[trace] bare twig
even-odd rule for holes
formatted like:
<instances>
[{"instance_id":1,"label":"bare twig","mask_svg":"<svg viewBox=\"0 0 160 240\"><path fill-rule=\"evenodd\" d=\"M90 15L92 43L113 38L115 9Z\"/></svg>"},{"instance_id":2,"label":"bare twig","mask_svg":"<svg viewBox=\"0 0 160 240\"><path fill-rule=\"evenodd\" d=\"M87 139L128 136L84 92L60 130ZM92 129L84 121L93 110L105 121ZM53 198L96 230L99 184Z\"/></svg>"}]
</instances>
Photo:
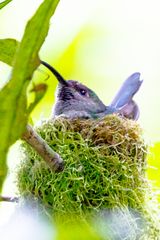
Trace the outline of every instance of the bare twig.
<instances>
[{"instance_id":1,"label":"bare twig","mask_svg":"<svg viewBox=\"0 0 160 240\"><path fill-rule=\"evenodd\" d=\"M59 172L63 170L64 168L64 164L62 158L55 152L51 149L45 140L40 137L30 125L27 125L26 132L23 134L22 139L24 140L34 148L38 153L49 165L55 172Z\"/></svg>"},{"instance_id":2,"label":"bare twig","mask_svg":"<svg viewBox=\"0 0 160 240\"><path fill-rule=\"evenodd\" d=\"M19 198L17 197L10 197L4 196L0 196L0 202L3 202L1 201L6 202L18 202L19 200Z\"/></svg>"}]
</instances>

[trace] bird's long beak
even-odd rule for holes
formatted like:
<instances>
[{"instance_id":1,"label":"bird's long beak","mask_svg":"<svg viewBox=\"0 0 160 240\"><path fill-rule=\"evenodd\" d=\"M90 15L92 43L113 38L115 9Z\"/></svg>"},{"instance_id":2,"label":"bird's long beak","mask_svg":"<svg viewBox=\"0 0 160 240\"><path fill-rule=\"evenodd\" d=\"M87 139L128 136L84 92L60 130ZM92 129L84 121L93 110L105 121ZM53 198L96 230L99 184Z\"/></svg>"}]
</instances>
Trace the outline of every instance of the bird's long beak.
<instances>
[{"instance_id":1,"label":"bird's long beak","mask_svg":"<svg viewBox=\"0 0 160 240\"><path fill-rule=\"evenodd\" d=\"M48 68L53 74L57 79L58 80L60 84L67 86L68 84L66 80L61 76L59 72L50 65L44 61L41 60L41 62L40 60L41 64Z\"/></svg>"}]
</instances>

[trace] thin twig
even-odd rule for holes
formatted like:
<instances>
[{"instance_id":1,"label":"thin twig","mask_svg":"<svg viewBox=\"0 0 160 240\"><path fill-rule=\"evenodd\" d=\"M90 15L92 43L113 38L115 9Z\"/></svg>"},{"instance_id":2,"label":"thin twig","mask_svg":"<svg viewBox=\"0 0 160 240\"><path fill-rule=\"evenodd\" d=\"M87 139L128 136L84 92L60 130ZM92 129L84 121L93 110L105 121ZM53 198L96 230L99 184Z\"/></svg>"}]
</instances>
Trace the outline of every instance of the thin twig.
<instances>
[{"instance_id":1,"label":"thin twig","mask_svg":"<svg viewBox=\"0 0 160 240\"><path fill-rule=\"evenodd\" d=\"M23 134L22 139L24 140L34 148L38 153L49 165L55 172L59 172L63 170L64 168L64 163L62 159L57 153L52 150L54 149L50 148L50 147L45 140L40 137L30 125L27 125L26 132Z\"/></svg>"},{"instance_id":2,"label":"thin twig","mask_svg":"<svg viewBox=\"0 0 160 240\"><path fill-rule=\"evenodd\" d=\"M19 198L17 197L10 197L4 196L0 196L0 202L3 202L1 201L6 202L16 202L16 204L19 200Z\"/></svg>"}]
</instances>

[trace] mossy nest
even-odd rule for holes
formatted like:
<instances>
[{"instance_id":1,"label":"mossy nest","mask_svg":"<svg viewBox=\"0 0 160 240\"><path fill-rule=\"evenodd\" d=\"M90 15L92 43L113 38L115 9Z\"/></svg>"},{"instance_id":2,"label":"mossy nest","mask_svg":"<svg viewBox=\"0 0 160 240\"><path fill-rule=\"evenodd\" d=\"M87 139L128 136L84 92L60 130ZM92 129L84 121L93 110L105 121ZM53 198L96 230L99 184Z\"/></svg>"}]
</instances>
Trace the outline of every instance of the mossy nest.
<instances>
[{"instance_id":1,"label":"mossy nest","mask_svg":"<svg viewBox=\"0 0 160 240\"><path fill-rule=\"evenodd\" d=\"M58 173L54 173L44 161L27 143L23 143L21 149L23 150L22 159L17 171L17 183L20 195L24 197L38 199L47 210L56 220L69 216L75 216L79 219L85 219L104 209L114 210L117 209L122 209L122 216L124 208L132 211L137 211L147 224L147 230L140 227L140 231L144 233L144 239L155 239L160 234L159 227L159 222L153 209L158 206L148 207L146 203L146 194L150 197L148 183L145 176L146 164L146 145L143 138L141 129L137 123L133 121L121 118L116 115L109 115L104 118L96 120L72 120L60 118L43 122L41 126L36 129L45 141L63 158L65 165L63 172ZM70 218L66 217L67 221Z\"/></svg>"},{"instance_id":2,"label":"mossy nest","mask_svg":"<svg viewBox=\"0 0 160 240\"><path fill-rule=\"evenodd\" d=\"M27 144L23 142L23 159L18 169L17 180L19 192L23 196L32 195L40 200L45 206L52 207L54 215L69 214L82 215L87 212L100 209L127 206L134 209L140 209L144 203L146 188L146 181L144 176L146 164L145 158L146 154L146 146L143 140L140 128L136 122L121 118L115 115L109 115L102 119L96 120L69 120L64 118L60 118L42 123L42 125L36 130L58 154L64 159L65 165L64 171L59 173L54 173L34 150Z\"/></svg>"}]
</instances>

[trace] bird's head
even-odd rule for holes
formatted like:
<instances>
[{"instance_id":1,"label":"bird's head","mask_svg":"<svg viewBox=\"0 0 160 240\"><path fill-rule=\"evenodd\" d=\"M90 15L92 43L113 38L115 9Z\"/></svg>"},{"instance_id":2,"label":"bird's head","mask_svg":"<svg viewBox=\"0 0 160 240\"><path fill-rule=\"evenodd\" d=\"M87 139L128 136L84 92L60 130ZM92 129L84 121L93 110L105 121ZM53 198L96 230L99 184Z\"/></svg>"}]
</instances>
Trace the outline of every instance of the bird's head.
<instances>
[{"instance_id":1,"label":"bird's head","mask_svg":"<svg viewBox=\"0 0 160 240\"><path fill-rule=\"evenodd\" d=\"M68 80L65 85L60 83L59 84L57 90L56 101L57 107L55 104L55 109L58 114L58 115L66 111L74 110L79 111L84 111L92 115L103 112L105 111L106 107L95 93L95 92L77 81L72 80ZM59 105L59 101L63 105L61 106Z\"/></svg>"},{"instance_id":2,"label":"bird's head","mask_svg":"<svg viewBox=\"0 0 160 240\"><path fill-rule=\"evenodd\" d=\"M56 93L56 102L54 108L54 115L56 116L67 113L67 112L72 111L81 112L85 112L94 117L94 115L98 114L105 111L106 107L103 103L95 93L95 92L77 81L71 80L66 80L51 66L46 63L41 61L43 65L44 65L51 70L51 71L57 79L59 83L58 86Z\"/></svg>"}]
</instances>

